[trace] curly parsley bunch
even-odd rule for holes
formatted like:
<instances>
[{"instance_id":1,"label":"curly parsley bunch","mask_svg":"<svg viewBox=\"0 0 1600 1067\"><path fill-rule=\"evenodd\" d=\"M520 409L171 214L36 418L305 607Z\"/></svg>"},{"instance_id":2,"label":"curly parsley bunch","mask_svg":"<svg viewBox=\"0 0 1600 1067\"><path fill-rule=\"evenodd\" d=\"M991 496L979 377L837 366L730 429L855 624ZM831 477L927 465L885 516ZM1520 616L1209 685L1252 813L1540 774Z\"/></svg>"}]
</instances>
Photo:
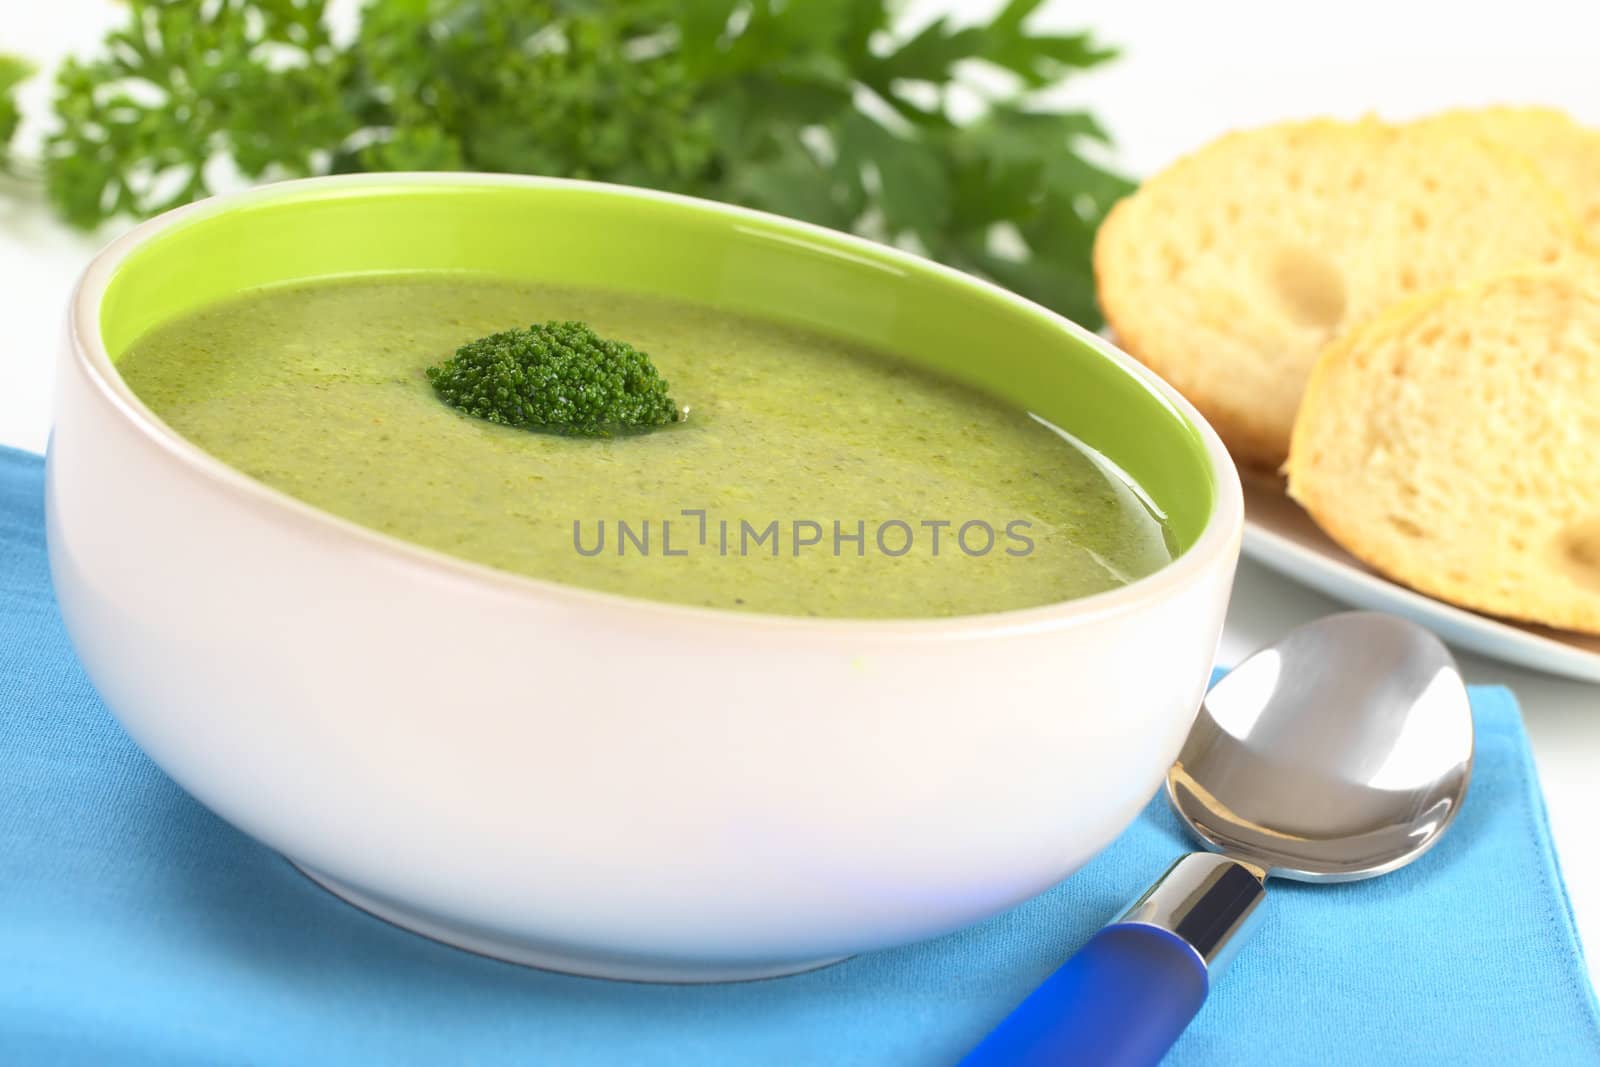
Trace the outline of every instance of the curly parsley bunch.
<instances>
[{"instance_id":1,"label":"curly parsley bunch","mask_svg":"<svg viewBox=\"0 0 1600 1067\"><path fill-rule=\"evenodd\" d=\"M1114 56L1085 33L1053 34L1029 26L1041 0L1010 0L988 23L961 26L940 18L908 34L891 23L891 0L370 0L353 41L335 42L325 22L325 0L128 0L128 24L109 36L103 55L63 67L55 94L58 127L45 146L48 189L63 216L87 228L115 215L144 216L206 194L230 174L255 179L361 170L461 169L570 176L662 188L751 206L898 243L999 282L1083 322L1097 324L1090 256L1094 232L1108 208L1132 186L1084 154L1106 136L1090 115L1049 106L1040 93ZM971 80L975 65L1001 72L1000 79ZM979 103L972 117L952 103L959 97Z\"/></svg>"}]
</instances>

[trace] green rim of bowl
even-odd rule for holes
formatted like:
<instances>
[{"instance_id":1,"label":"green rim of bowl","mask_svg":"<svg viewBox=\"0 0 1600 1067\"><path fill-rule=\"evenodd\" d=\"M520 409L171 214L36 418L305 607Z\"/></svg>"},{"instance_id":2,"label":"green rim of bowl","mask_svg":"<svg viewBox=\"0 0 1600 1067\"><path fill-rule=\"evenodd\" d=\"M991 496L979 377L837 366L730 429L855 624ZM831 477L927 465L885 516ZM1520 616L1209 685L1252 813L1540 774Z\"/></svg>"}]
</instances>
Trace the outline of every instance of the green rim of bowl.
<instances>
[{"instance_id":1,"label":"green rim of bowl","mask_svg":"<svg viewBox=\"0 0 1600 1067\"><path fill-rule=\"evenodd\" d=\"M473 180L447 175L296 182L202 206L135 247L109 278L100 307L100 336L113 362L145 332L161 323L250 289L319 279L400 272L445 271L652 293L817 329L876 348L988 392L1065 429L1127 473L1166 520L1180 551L1195 545L1213 515L1218 489L1204 434L1145 377L1109 354L1092 336L1043 308L919 257L806 224L693 199L582 182Z\"/></svg>"}]
</instances>

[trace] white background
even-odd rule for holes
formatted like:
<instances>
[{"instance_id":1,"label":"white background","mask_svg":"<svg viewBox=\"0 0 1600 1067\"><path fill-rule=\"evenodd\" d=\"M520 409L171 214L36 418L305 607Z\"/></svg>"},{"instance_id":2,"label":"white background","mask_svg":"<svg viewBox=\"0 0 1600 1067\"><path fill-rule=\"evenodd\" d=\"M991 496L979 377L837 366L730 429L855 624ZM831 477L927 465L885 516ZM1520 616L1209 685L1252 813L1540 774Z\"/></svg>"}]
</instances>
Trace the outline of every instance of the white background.
<instances>
[{"instance_id":1,"label":"white background","mask_svg":"<svg viewBox=\"0 0 1600 1067\"><path fill-rule=\"evenodd\" d=\"M1047 6L1043 21L1066 28L1089 27L1126 50L1122 60L1067 87L1062 94L1095 110L1119 140L1118 161L1134 174L1145 174L1228 128L1314 114L1356 115L1369 111L1399 119L1447 105L1535 101L1560 105L1590 124L1600 126L1600 4L1589 0L1522 0L1492 3L1349 0L1336 4L1306 4L1267 0L1214 0L1208 3L1148 0L1074 0ZM53 222L34 193L0 183L0 443L42 451L49 425L52 363L69 290L86 261L113 231L91 237L72 233ZM1470 656L1461 656L1471 681L1509 684L1521 699L1547 796L1553 827L1594 975L1600 977L1600 760L1600 688L1548 678ZM1228 664L1301 621L1338 609L1338 605L1244 561L1241 566L1221 659ZM91 49L119 9L111 0L64 0L24 5L11 1L1 30L0 51L19 52L47 65L68 52ZM23 94L29 117L21 138L27 145L44 126L48 91L42 77ZM907 17L931 10L985 10L993 5L916 0Z\"/></svg>"}]
</instances>

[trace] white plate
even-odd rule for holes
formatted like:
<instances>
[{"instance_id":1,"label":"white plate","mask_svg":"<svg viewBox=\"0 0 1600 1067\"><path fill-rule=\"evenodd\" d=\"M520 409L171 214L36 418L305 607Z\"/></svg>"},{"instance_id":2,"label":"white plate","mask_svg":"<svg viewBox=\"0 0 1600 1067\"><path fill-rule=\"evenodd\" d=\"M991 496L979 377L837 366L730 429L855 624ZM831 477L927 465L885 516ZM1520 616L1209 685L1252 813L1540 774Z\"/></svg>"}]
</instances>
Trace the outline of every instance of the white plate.
<instances>
[{"instance_id":1,"label":"white plate","mask_svg":"<svg viewBox=\"0 0 1600 1067\"><path fill-rule=\"evenodd\" d=\"M1458 647L1511 663L1557 675L1600 683L1600 638L1494 619L1435 600L1381 578L1325 536L1304 511L1285 496L1278 483L1253 482L1247 477L1244 485L1247 518L1243 539L1243 552L1255 560L1329 596L1362 608L1384 611L1412 619Z\"/></svg>"}]
</instances>

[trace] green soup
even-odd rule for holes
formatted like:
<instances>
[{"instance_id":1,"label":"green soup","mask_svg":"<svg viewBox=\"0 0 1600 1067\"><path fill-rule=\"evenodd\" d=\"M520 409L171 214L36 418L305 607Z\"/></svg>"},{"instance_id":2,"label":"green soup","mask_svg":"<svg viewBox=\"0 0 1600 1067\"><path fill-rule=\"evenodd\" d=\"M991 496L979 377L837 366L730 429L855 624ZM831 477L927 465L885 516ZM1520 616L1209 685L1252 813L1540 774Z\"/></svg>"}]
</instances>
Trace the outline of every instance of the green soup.
<instances>
[{"instance_id":1,"label":"green soup","mask_svg":"<svg viewBox=\"0 0 1600 1067\"><path fill-rule=\"evenodd\" d=\"M139 339L117 363L130 388L174 430L231 466L314 506L399 538L518 574L663 601L781 614L857 618L953 616L1026 608L1109 590L1162 566L1173 556L1165 525L1122 474L1044 422L968 388L817 333L657 298L437 274L328 282L261 290L165 324ZM689 417L655 432L603 439L564 437L496 426L450 409L434 396L424 372L469 339L548 319L577 319L649 353Z\"/></svg>"}]
</instances>

